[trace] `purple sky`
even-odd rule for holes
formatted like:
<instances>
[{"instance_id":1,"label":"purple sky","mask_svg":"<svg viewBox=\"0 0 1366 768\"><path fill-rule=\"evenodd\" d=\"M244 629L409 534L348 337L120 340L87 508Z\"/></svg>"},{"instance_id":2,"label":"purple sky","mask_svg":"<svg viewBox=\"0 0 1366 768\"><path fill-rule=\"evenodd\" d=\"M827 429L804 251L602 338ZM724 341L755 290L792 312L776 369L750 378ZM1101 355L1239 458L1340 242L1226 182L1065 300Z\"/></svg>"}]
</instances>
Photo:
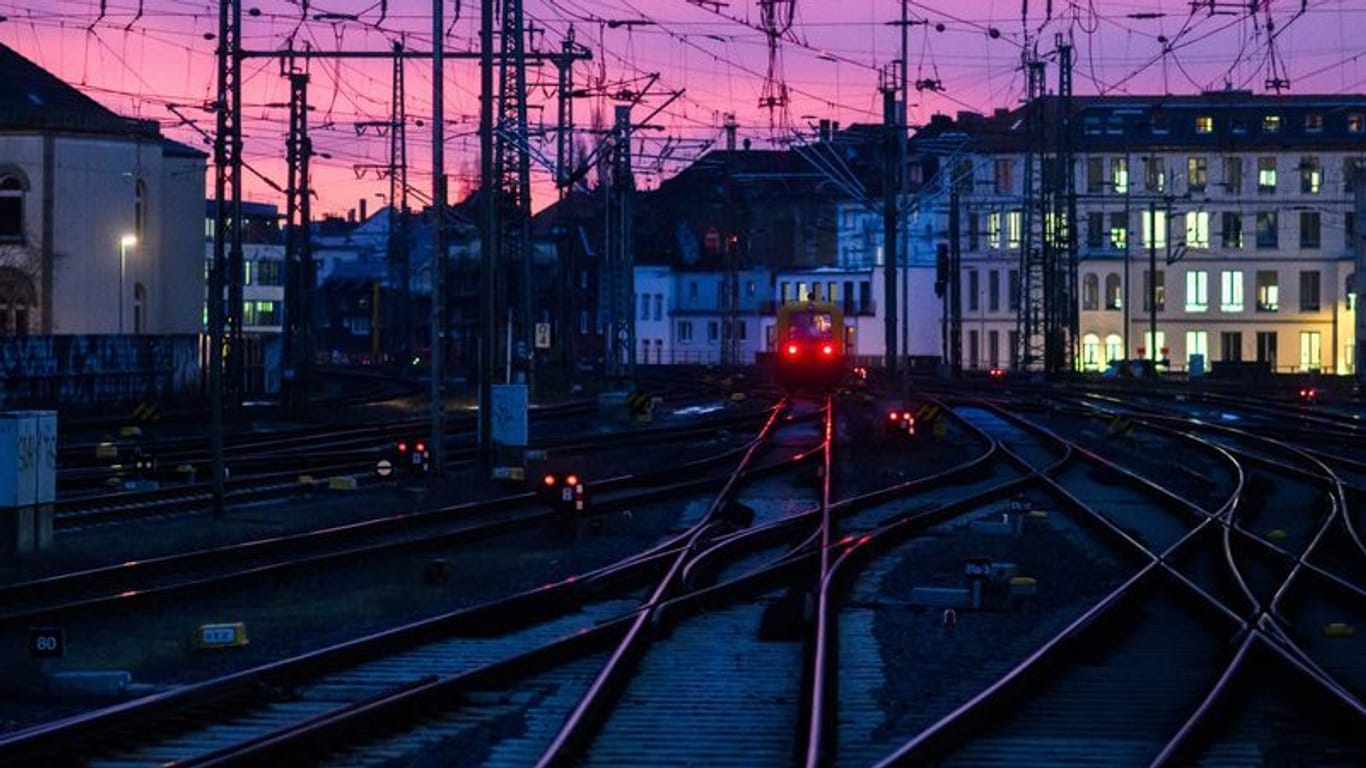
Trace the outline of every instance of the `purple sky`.
<instances>
[{"instance_id":1,"label":"purple sky","mask_svg":"<svg viewBox=\"0 0 1366 768\"><path fill-rule=\"evenodd\" d=\"M1047 56L1058 33L1072 35L1076 93L1188 93L1225 84L1265 92L1268 78L1288 79L1293 94L1359 92L1366 89L1366 1L1311 1L1263 0L1254 15L1243 1L1217 0L1192 13L1189 0L1052 0L935 0L905 3L909 14L909 75L913 126L936 112L1014 106L1025 90L1018 64L1026 33ZM576 84L610 92L641 88L650 72L660 75L634 114L641 118L677 90L684 92L653 121L663 129L643 131L636 151L655 156L668 144L669 160L639 167L646 186L672 174L707 141L720 141L725 113L735 113L740 135L759 147L779 146L811 133L813 121L824 116L846 124L881 120L880 72L901 56L900 0L796 0L776 3L777 17L792 9L792 22L780 40L780 74L790 101L785 109L760 109L761 95L778 93L776 83L766 88L769 48L760 7L754 0L695 4L686 0L524 0L526 15L537 30L530 47L556 50L570 24L595 58L575 67ZM198 0L0 0L0 40L122 113L160 120L169 136L206 148L199 134L167 109L173 103L202 130L213 131L214 117L202 108L215 91L214 42L203 37L217 31L217 3ZM330 156L314 159L315 211L343 213L364 196L377 209L389 185L369 170L358 180L356 166L386 163L387 139L357 135L356 121L388 120L391 97L389 62L314 63L310 96L315 147ZM384 50L402 36L413 49L430 49L430 2L421 0L244 0L244 9L261 11L244 17L244 46L254 50L280 49L289 35L317 50ZM277 60L259 59L244 63L246 158L265 175L282 183L286 110L287 88ZM477 182L477 66L452 60L447 66L447 166L455 200ZM424 194L430 190L431 66L414 60L406 68L410 185ZM450 50L474 50L477 35L478 0L447 0ZM553 67L528 70L532 126L554 120ZM576 125L591 130L595 111L610 120L614 100L605 95L576 100ZM546 170L535 169L537 208L554 198ZM250 199L282 203L280 196L248 175ZM590 147L598 136L585 131L579 140ZM1056 69L1049 65L1048 88L1056 88ZM551 159L553 144L538 146Z\"/></svg>"}]
</instances>

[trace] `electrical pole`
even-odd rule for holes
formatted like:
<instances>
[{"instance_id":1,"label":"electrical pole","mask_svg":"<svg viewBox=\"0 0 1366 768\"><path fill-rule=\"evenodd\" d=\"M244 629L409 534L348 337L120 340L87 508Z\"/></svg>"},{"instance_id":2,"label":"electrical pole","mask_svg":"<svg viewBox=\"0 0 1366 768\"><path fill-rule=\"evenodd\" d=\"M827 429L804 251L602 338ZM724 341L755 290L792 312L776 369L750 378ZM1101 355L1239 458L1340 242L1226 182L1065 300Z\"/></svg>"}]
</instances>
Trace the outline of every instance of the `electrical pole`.
<instances>
[{"instance_id":1,"label":"electrical pole","mask_svg":"<svg viewBox=\"0 0 1366 768\"><path fill-rule=\"evenodd\" d=\"M1355 379L1359 388L1366 387L1366 311L1362 307L1362 301L1366 294L1366 263L1366 166L1357 161L1353 170L1354 215L1353 220L1353 245L1355 261L1354 283L1353 288L1356 294L1354 307L1355 317L1355 349L1353 360Z\"/></svg>"},{"instance_id":2,"label":"electrical pole","mask_svg":"<svg viewBox=\"0 0 1366 768\"><path fill-rule=\"evenodd\" d=\"M616 105L615 110L615 123L612 136L610 185L607 212L607 257L606 261L609 326L608 377L619 385L634 385L636 363L634 329L633 248L631 214L631 199L635 190L631 166L630 142L632 130L629 105Z\"/></svg>"},{"instance_id":3,"label":"electrical pole","mask_svg":"<svg viewBox=\"0 0 1366 768\"><path fill-rule=\"evenodd\" d=\"M1020 256L1024 286L1018 322L1022 347L1021 368L1028 370L1047 363L1047 284L1049 280L1048 229L1047 225L1036 226L1036 222L1047 221L1042 213L1048 210L1046 189L1037 188L1036 160L1041 169L1046 163L1044 121L1044 85L1045 63L1037 58L1036 52L1027 47L1024 62L1027 75L1026 127L1028 137L1024 163L1022 240Z\"/></svg>"},{"instance_id":4,"label":"electrical pole","mask_svg":"<svg viewBox=\"0 0 1366 768\"><path fill-rule=\"evenodd\" d=\"M488 473L492 466L492 382L494 366L497 319L496 283L495 276L499 235L497 219L494 162L493 85L494 53L493 47L494 13L494 0L481 0L480 55L480 159L481 163L480 210L481 225L480 240L482 289L480 295L482 332L479 345L479 439L481 472Z\"/></svg>"},{"instance_id":5,"label":"electrical pole","mask_svg":"<svg viewBox=\"0 0 1366 768\"><path fill-rule=\"evenodd\" d=\"M886 342L885 362L887 379L894 381L897 374L897 359L898 355L897 332L897 220L900 215L897 204L897 198L900 187L901 141L898 137L898 115L895 83L891 81L894 76L889 70L888 79L883 88L884 126L884 143L882 175L884 234L884 330Z\"/></svg>"},{"instance_id":6,"label":"electrical pole","mask_svg":"<svg viewBox=\"0 0 1366 768\"><path fill-rule=\"evenodd\" d=\"M532 382L532 366L531 332L535 315L530 227L530 158L520 145L527 140L526 67L523 6L521 0L502 0L501 9L498 112L494 151L496 179L491 191L497 198L500 231L499 252L501 283L507 290L498 292L498 300L505 302L509 338L515 349L503 350L509 360L516 360L516 376L524 378L529 387Z\"/></svg>"},{"instance_id":7,"label":"electrical pole","mask_svg":"<svg viewBox=\"0 0 1366 768\"><path fill-rule=\"evenodd\" d=\"M570 182L573 148L573 63L575 59L574 28L571 24L562 43L560 55L553 59L557 72L556 183L559 205L555 222L559 229L557 236L557 248L559 259L559 278L557 322L553 325L556 336L551 346L557 349L560 366L567 376L573 364L573 294L572 286L575 278L574 260L572 256L573 230L573 188Z\"/></svg>"},{"instance_id":8,"label":"electrical pole","mask_svg":"<svg viewBox=\"0 0 1366 768\"><path fill-rule=\"evenodd\" d=\"M214 145L216 209L213 262L210 273L208 297L210 360L209 382L212 513L216 516L225 515L224 388L236 391L236 386L225 381L223 348L227 340L224 298L225 272L229 267L229 248L237 257L237 274L240 279L240 167L241 159L240 41L241 11L238 0L219 0L218 71L216 101L217 121Z\"/></svg>"},{"instance_id":9,"label":"electrical pole","mask_svg":"<svg viewBox=\"0 0 1366 768\"><path fill-rule=\"evenodd\" d=\"M310 379L312 319L306 298L311 289L311 269L306 267L306 262L311 262L309 203L309 158L312 152L307 123L307 90L309 79L307 71L297 66L293 56L286 56L282 64L282 74L290 81L289 130L286 146L287 167L285 254L286 277L284 342L285 346L285 400L288 412L295 416L301 415L306 407Z\"/></svg>"},{"instance_id":10,"label":"electrical pole","mask_svg":"<svg viewBox=\"0 0 1366 768\"><path fill-rule=\"evenodd\" d=\"M1149 336L1147 344L1149 357L1154 363L1154 372L1157 359L1157 278L1156 240L1155 242L1157 204L1155 200L1149 202L1149 217L1148 238L1149 260L1148 292L1149 310Z\"/></svg>"},{"instance_id":11,"label":"electrical pole","mask_svg":"<svg viewBox=\"0 0 1366 768\"><path fill-rule=\"evenodd\" d=\"M1074 144L1072 117L1072 47L1059 32L1055 38L1058 55L1058 114L1056 166L1056 198L1054 232L1059 241L1053 249L1056 256L1055 270L1056 290L1049 293L1053 306L1048 339L1052 347L1049 354L1049 373L1060 373L1074 369L1080 324L1078 286L1079 265L1076 232L1076 198Z\"/></svg>"},{"instance_id":12,"label":"electrical pole","mask_svg":"<svg viewBox=\"0 0 1366 768\"><path fill-rule=\"evenodd\" d=\"M432 147L433 183L432 204L433 250L431 258L430 358L431 368L430 403L430 428L431 473L435 479L444 476L444 437L445 311L443 290L447 259L445 238L446 198L446 184L444 154L444 45L443 0L433 0L432 41L433 83ZM481 401L481 419L486 403Z\"/></svg>"},{"instance_id":13,"label":"electrical pole","mask_svg":"<svg viewBox=\"0 0 1366 768\"><path fill-rule=\"evenodd\" d=\"M955 187L950 194L949 225L949 279L948 283L949 299L949 335L950 369L955 377L961 375L962 369L962 301L960 199L958 191ZM954 178L953 183L958 183Z\"/></svg>"},{"instance_id":14,"label":"electrical pole","mask_svg":"<svg viewBox=\"0 0 1366 768\"><path fill-rule=\"evenodd\" d=\"M390 333L389 348L405 370L414 348L411 307L410 252L407 236L407 186L405 76L401 42L394 41L391 107L389 124L390 138L389 152L388 233L387 251L390 277L397 289L398 301L394 310L390 313L393 323Z\"/></svg>"}]
</instances>

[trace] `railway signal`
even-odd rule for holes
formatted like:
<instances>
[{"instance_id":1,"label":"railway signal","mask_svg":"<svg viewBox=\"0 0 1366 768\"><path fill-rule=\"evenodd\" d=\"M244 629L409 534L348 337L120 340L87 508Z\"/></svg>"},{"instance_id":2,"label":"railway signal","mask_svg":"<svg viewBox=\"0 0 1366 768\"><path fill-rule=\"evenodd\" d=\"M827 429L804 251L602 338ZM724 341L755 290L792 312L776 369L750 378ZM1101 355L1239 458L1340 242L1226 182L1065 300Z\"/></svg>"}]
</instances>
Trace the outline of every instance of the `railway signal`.
<instances>
[{"instance_id":1,"label":"railway signal","mask_svg":"<svg viewBox=\"0 0 1366 768\"><path fill-rule=\"evenodd\" d=\"M409 441L401 440L396 443L396 459L393 464L399 473L410 475L424 475L430 472L431 459L427 444L422 440ZM382 464L376 468L383 477Z\"/></svg>"},{"instance_id":2,"label":"railway signal","mask_svg":"<svg viewBox=\"0 0 1366 768\"><path fill-rule=\"evenodd\" d=\"M588 510L586 487L584 480L575 474L559 475L548 473L543 476L537 494L556 511L562 513L582 514Z\"/></svg>"}]
</instances>

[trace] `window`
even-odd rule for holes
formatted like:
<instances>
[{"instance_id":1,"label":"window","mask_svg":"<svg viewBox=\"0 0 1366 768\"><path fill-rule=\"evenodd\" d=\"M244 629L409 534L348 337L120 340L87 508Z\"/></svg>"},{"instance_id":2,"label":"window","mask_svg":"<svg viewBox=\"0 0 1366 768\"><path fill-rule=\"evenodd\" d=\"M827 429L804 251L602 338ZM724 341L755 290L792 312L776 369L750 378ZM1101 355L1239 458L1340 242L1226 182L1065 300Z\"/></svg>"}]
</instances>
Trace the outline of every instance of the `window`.
<instances>
[{"instance_id":1,"label":"window","mask_svg":"<svg viewBox=\"0 0 1366 768\"><path fill-rule=\"evenodd\" d=\"M1320 310L1321 300L1320 272L1315 270L1300 271L1300 312L1316 312Z\"/></svg>"},{"instance_id":2,"label":"window","mask_svg":"<svg viewBox=\"0 0 1366 768\"><path fill-rule=\"evenodd\" d=\"M1223 248L1235 249L1243 247L1242 221L1239 212L1223 212L1222 217L1222 225L1221 244Z\"/></svg>"},{"instance_id":3,"label":"window","mask_svg":"<svg viewBox=\"0 0 1366 768\"><path fill-rule=\"evenodd\" d=\"M1139 351L1145 358L1156 360L1160 358L1165 358L1167 351L1164 331L1157 331L1155 341L1153 335L1150 331L1143 332L1143 348Z\"/></svg>"},{"instance_id":4,"label":"window","mask_svg":"<svg viewBox=\"0 0 1366 768\"><path fill-rule=\"evenodd\" d=\"M1016 311L1020 308L1021 292L1021 283L1019 270L1011 268L1008 272L1008 311ZM1012 347L1015 345L1012 340Z\"/></svg>"},{"instance_id":5,"label":"window","mask_svg":"<svg viewBox=\"0 0 1366 768\"><path fill-rule=\"evenodd\" d=\"M1129 171L1127 158L1112 158L1111 163L1111 186L1116 194L1126 194L1129 190Z\"/></svg>"},{"instance_id":6,"label":"window","mask_svg":"<svg viewBox=\"0 0 1366 768\"><path fill-rule=\"evenodd\" d=\"M1256 214L1256 247L1260 249L1278 248L1278 216L1276 211L1264 211Z\"/></svg>"},{"instance_id":7,"label":"window","mask_svg":"<svg viewBox=\"0 0 1366 768\"><path fill-rule=\"evenodd\" d=\"M1348 113L1346 123L1348 133L1363 133L1366 129L1366 115L1359 113Z\"/></svg>"},{"instance_id":8,"label":"window","mask_svg":"<svg viewBox=\"0 0 1366 768\"><path fill-rule=\"evenodd\" d=\"M988 309L992 312L996 312L1000 310L1000 270L990 270L988 274Z\"/></svg>"},{"instance_id":9,"label":"window","mask_svg":"<svg viewBox=\"0 0 1366 768\"><path fill-rule=\"evenodd\" d=\"M1273 156L1264 156L1258 158L1258 193L1274 193L1277 185L1277 177L1276 158Z\"/></svg>"},{"instance_id":10,"label":"window","mask_svg":"<svg viewBox=\"0 0 1366 768\"><path fill-rule=\"evenodd\" d=\"M720 329L718 321L713 320L707 322L707 337L709 343L714 343L718 341Z\"/></svg>"},{"instance_id":11,"label":"window","mask_svg":"<svg viewBox=\"0 0 1366 768\"><path fill-rule=\"evenodd\" d=\"M1128 226L1127 217L1124 212L1112 212L1110 218L1110 227L1109 234L1110 246L1114 249L1119 250L1123 250L1127 248L1128 238Z\"/></svg>"},{"instance_id":12,"label":"window","mask_svg":"<svg viewBox=\"0 0 1366 768\"><path fill-rule=\"evenodd\" d=\"M1209 211L1193 211L1185 214L1186 232L1186 247L1194 249L1209 249Z\"/></svg>"},{"instance_id":13,"label":"window","mask_svg":"<svg viewBox=\"0 0 1366 768\"><path fill-rule=\"evenodd\" d=\"M1280 132L1282 124L1282 118L1278 115L1271 114L1263 116L1262 125L1262 132L1268 134L1275 134Z\"/></svg>"},{"instance_id":14,"label":"window","mask_svg":"<svg viewBox=\"0 0 1366 768\"><path fill-rule=\"evenodd\" d=\"M147 187L145 181L138 179L135 184L134 233L140 242L145 239L144 230L146 210L146 205Z\"/></svg>"},{"instance_id":15,"label":"window","mask_svg":"<svg viewBox=\"0 0 1366 768\"><path fill-rule=\"evenodd\" d=\"M1142 234L1144 247L1161 249L1166 247L1168 226L1167 221L1167 211L1159 209L1150 209L1142 212Z\"/></svg>"},{"instance_id":16,"label":"window","mask_svg":"<svg viewBox=\"0 0 1366 768\"><path fill-rule=\"evenodd\" d=\"M1242 334L1235 331L1233 332L1223 332L1220 334L1221 346L1221 360L1235 362L1241 361L1242 357Z\"/></svg>"},{"instance_id":17,"label":"window","mask_svg":"<svg viewBox=\"0 0 1366 768\"><path fill-rule=\"evenodd\" d=\"M691 321L679 321L677 329L678 335L678 339L680 343L691 343L693 336L693 327Z\"/></svg>"},{"instance_id":18,"label":"window","mask_svg":"<svg viewBox=\"0 0 1366 768\"><path fill-rule=\"evenodd\" d=\"M1102 194L1104 191L1104 157L1087 157L1086 162L1086 190L1088 194Z\"/></svg>"},{"instance_id":19,"label":"window","mask_svg":"<svg viewBox=\"0 0 1366 768\"><path fill-rule=\"evenodd\" d=\"M1317 249L1321 247L1321 214L1316 211L1301 211L1300 216L1300 247L1306 249Z\"/></svg>"},{"instance_id":20,"label":"window","mask_svg":"<svg viewBox=\"0 0 1366 768\"><path fill-rule=\"evenodd\" d=\"M253 284L252 278L254 262L252 260L244 259L242 263L243 268L242 279L242 283L245 287Z\"/></svg>"},{"instance_id":21,"label":"window","mask_svg":"<svg viewBox=\"0 0 1366 768\"><path fill-rule=\"evenodd\" d=\"M1082 310L1095 310L1099 309L1099 277L1094 274L1088 274L1083 277L1082 306Z\"/></svg>"},{"instance_id":22,"label":"window","mask_svg":"<svg viewBox=\"0 0 1366 768\"><path fill-rule=\"evenodd\" d=\"M1322 133L1324 124L1324 116L1320 113L1310 113L1305 115L1305 131L1308 133Z\"/></svg>"},{"instance_id":23,"label":"window","mask_svg":"<svg viewBox=\"0 0 1366 768\"><path fill-rule=\"evenodd\" d=\"M146 289L143 283L137 282L134 286L133 329L134 334L140 334L144 332L146 314L147 294Z\"/></svg>"},{"instance_id":24,"label":"window","mask_svg":"<svg viewBox=\"0 0 1366 768\"><path fill-rule=\"evenodd\" d=\"M1201 270L1194 270L1186 273L1186 296L1185 311L1193 313L1202 313L1208 311L1208 272Z\"/></svg>"},{"instance_id":25,"label":"window","mask_svg":"<svg viewBox=\"0 0 1366 768\"><path fill-rule=\"evenodd\" d=\"M1084 121L1084 133L1087 135L1100 135L1103 131L1103 126L1100 116L1087 116Z\"/></svg>"},{"instance_id":26,"label":"window","mask_svg":"<svg viewBox=\"0 0 1366 768\"><path fill-rule=\"evenodd\" d=\"M1099 369L1100 365L1100 339L1098 335L1094 334L1085 334L1082 340L1082 352L1081 369L1087 371L1095 371Z\"/></svg>"},{"instance_id":27,"label":"window","mask_svg":"<svg viewBox=\"0 0 1366 768\"><path fill-rule=\"evenodd\" d=\"M1124 358L1122 337L1117 334L1109 334L1105 340L1105 349L1106 363Z\"/></svg>"},{"instance_id":28,"label":"window","mask_svg":"<svg viewBox=\"0 0 1366 768\"><path fill-rule=\"evenodd\" d=\"M1195 118L1195 132L1198 134L1207 134L1212 133L1214 121L1213 117L1209 115L1200 115Z\"/></svg>"},{"instance_id":29,"label":"window","mask_svg":"<svg viewBox=\"0 0 1366 768\"><path fill-rule=\"evenodd\" d=\"M1017 248L1020 246L1022 225L1022 212L1018 210L1011 210L1007 216L1007 246L1010 248Z\"/></svg>"},{"instance_id":30,"label":"window","mask_svg":"<svg viewBox=\"0 0 1366 768\"><path fill-rule=\"evenodd\" d=\"M1203 360L1208 361L1208 332L1197 330L1195 331L1187 331L1185 335L1186 351L1188 367L1190 367L1192 358L1198 354Z\"/></svg>"},{"instance_id":31,"label":"window","mask_svg":"<svg viewBox=\"0 0 1366 768\"><path fill-rule=\"evenodd\" d=\"M1319 194L1321 186L1323 173L1321 161L1315 156L1305 156L1301 158L1300 166L1301 192L1305 194Z\"/></svg>"},{"instance_id":32,"label":"window","mask_svg":"<svg viewBox=\"0 0 1366 768\"><path fill-rule=\"evenodd\" d=\"M980 214L975 210L969 210L966 216L968 227L968 238L967 251L976 251L980 246Z\"/></svg>"},{"instance_id":33,"label":"window","mask_svg":"<svg viewBox=\"0 0 1366 768\"><path fill-rule=\"evenodd\" d=\"M970 330L968 333L967 343L968 363L969 368L974 369L980 367L980 356L979 333L977 330Z\"/></svg>"},{"instance_id":34,"label":"window","mask_svg":"<svg viewBox=\"0 0 1366 768\"><path fill-rule=\"evenodd\" d=\"M0 175L0 242L22 242L24 238L24 201L26 186L23 180L15 175Z\"/></svg>"},{"instance_id":35,"label":"window","mask_svg":"<svg viewBox=\"0 0 1366 768\"><path fill-rule=\"evenodd\" d=\"M587 335L589 331L589 314L587 310L581 310L579 314L579 321L578 326L580 335Z\"/></svg>"},{"instance_id":36,"label":"window","mask_svg":"<svg viewBox=\"0 0 1366 768\"><path fill-rule=\"evenodd\" d=\"M1013 160L1009 159L997 159L994 164L995 170L995 191L999 194L1008 194L1012 192L1013 188Z\"/></svg>"},{"instance_id":37,"label":"window","mask_svg":"<svg viewBox=\"0 0 1366 768\"><path fill-rule=\"evenodd\" d=\"M1319 331L1300 331L1300 363L1299 367L1301 371L1318 371L1321 367L1321 336Z\"/></svg>"},{"instance_id":38,"label":"window","mask_svg":"<svg viewBox=\"0 0 1366 768\"><path fill-rule=\"evenodd\" d=\"M997 330L990 330L987 334L987 365L993 368L1000 366L999 344L1000 340L1000 332Z\"/></svg>"},{"instance_id":39,"label":"window","mask_svg":"<svg viewBox=\"0 0 1366 768\"><path fill-rule=\"evenodd\" d=\"M1269 364L1274 373L1277 363L1277 335L1275 331L1266 331L1256 333L1257 355L1257 362Z\"/></svg>"},{"instance_id":40,"label":"window","mask_svg":"<svg viewBox=\"0 0 1366 768\"><path fill-rule=\"evenodd\" d=\"M1223 161L1223 188L1231 194L1239 194L1243 185L1243 165L1241 157L1225 157Z\"/></svg>"},{"instance_id":41,"label":"window","mask_svg":"<svg viewBox=\"0 0 1366 768\"><path fill-rule=\"evenodd\" d=\"M1105 239L1104 212L1087 212L1087 236L1086 243L1089 248L1101 248Z\"/></svg>"},{"instance_id":42,"label":"window","mask_svg":"<svg viewBox=\"0 0 1366 768\"><path fill-rule=\"evenodd\" d=\"M1202 156L1197 157L1188 157L1187 162L1187 176L1188 190L1194 192L1202 191L1206 190L1208 173L1207 166L1207 159Z\"/></svg>"},{"instance_id":43,"label":"window","mask_svg":"<svg viewBox=\"0 0 1366 768\"><path fill-rule=\"evenodd\" d=\"M643 294L638 294L639 314L639 319L643 321L649 319L649 315L650 295L641 293Z\"/></svg>"},{"instance_id":44,"label":"window","mask_svg":"<svg viewBox=\"0 0 1366 768\"><path fill-rule=\"evenodd\" d=\"M36 309L36 299L37 295L32 282L28 275L16 268L0 266L0 337L13 335L26 336L30 331L29 315Z\"/></svg>"},{"instance_id":45,"label":"window","mask_svg":"<svg viewBox=\"0 0 1366 768\"><path fill-rule=\"evenodd\" d=\"M1108 274L1105 280L1105 309L1113 311L1122 309L1123 303L1123 298L1121 278L1118 274Z\"/></svg>"},{"instance_id":46,"label":"window","mask_svg":"<svg viewBox=\"0 0 1366 768\"><path fill-rule=\"evenodd\" d=\"M1278 280L1278 273L1273 270L1258 270L1256 274L1256 311L1261 312L1277 312L1279 303Z\"/></svg>"},{"instance_id":47,"label":"window","mask_svg":"<svg viewBox=\"0 0 1366 768\"><path fill-rule=\"evenodd\" d=\"M1150 311L1154 310L1154 299L1156 311L1165 311L1165 274L1163 270L1157 270L1155 283L1152 272L1144 270L1144 292L1143 311Z\"/></svg>"},{"instance_id":48,"label":"window","mask_svg":"<svg viewBox=\"0 0 1366 768\"><path fill-rule=\"evenodd\" d=\"M791 290L791 283L787 281L780 282L780 299L781 303L787 303L793 300L793 296Z\"/></svg>"},{"instance_id":49,"label":"window","mask_svg":"<svg viewBox=\"0 0 1366 768\"><path fill-rule=\"evenodd\" d=\"M1232 313L1242 312L1244 308L1244 296L1243 273L1239 271L1222 271L1221 276L1221 311Z\"/></svg>"},{"instance_id":50,"label":"window","mask_svg":"<svg viewBox=\"0 0 1366 768\"><path fill-rule=\"evenodd\" d=\"M1145 186L1148 191L1153 191L1160 192L1164 190L1165 184L1165 173L1162 164L1162 158L1158 157L1144 157L1144 168Z\"/></svg>"},{"instance_id":51,"label":"window","mask_svg":"<svg viewBox=\"0 0 1366 768\"><path fill-rule=\"evenodd\" d=\"M967 269L968 287L967 286L968 311L977 311L979 308L980 278L980 272L976 269Z\"/></svg>"},{"instance_id":52,"label":"window","mask_svg":"<svg viewBox=\"0 0 1366 768\"><path fill-rule=\"evenodd\" d=\"M1170 124L1168 118L1162 114L1153 114L1151 130L1154 135L1167 135L1170 131Z\"/></svg>"},{"instance_id":53,"label":"window","mask_svg":"<svg viewBox=\"0 0 1366 768\"><path fill-rule=\"evenodd\" d=\"M258 285L265 286L278 286L283 285L283 262L271 260L261 260L256 263L256 280Z\"/></svg>"},{"instance_id":54,"label":"window","mask_svg":"<svg viewBox=\"0 0 1366 768\"><path fill-rule=\"evenodd\" d=\"M1343 162L1344 192L1351 194L1354 190L1354 179L1357 174L1362 168L1366 168L1366 158L1360 157L1346 157Z\"/></svg>"},{"instance_id":55,"label":"window","mask_svg":"<svg viewBox=\"0 0 1366 768\"><path fill-rule=\"evenodd\" d=\"M696 281L690 281L688 283L688 295L690 299L696 299L698 296L698 286Z\"/></svg>"},{"instance_id":56,"label":"window","mask_svg":"<svg viewBox=\"0 0 1366 768\"><path fill-rule=\"evenodd\" d=\"M1001 248L1001 214L998 210L987 213L987 242L988 248Z\"/></svg>"},{"instance_id":57,"label":"window","mask_svg":"<svg viewBox=\"0 0 1366 768\"><path fill-rule=\"evenodd\" d=\"M654 294L653 320L658 321L662 320L663 300L663 294Z\"/></svg>"}]
</instances>

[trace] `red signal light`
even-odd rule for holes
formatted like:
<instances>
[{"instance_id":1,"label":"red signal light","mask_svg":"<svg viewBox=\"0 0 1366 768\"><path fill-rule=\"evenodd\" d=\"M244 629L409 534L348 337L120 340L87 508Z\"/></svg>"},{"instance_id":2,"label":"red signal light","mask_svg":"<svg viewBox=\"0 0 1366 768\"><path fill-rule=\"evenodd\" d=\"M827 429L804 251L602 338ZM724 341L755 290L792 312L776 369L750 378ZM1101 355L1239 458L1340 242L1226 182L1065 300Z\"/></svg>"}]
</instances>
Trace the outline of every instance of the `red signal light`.
<instances>
[{"instance_id":1,"label":"red signal light","mask_svg":"<svg viewBox=\"0 0 1366 768\"><path fill-rule=\"evenodd\" d=\"M899 413L893 410L889 415L889 420L896 421L899 417Z\"/></svg>"},{"instance_id":2,"label":"red signal light","mask_svg":"<svg viewBox=\"0 0 1366 768\"><path fill-rule=\"evenodd\" d=\"M829 356L833 354L833 346L828 344L822 347L822 351L824 355Z\"/></svg>"},{"instance_id":3,"label":"red signal light","mask_svg":"<svg viewBox=\"0 0 1366 768\"><path fill-rule=\"evenodd\" d=\"M420 453L425 452L425 444L422 442L417 442L415 446L415 450Z\"/></svg>"},{"instance_id":4,"label":"red signal light","mask_svg":"<svg viewBox=\"0 0 1366 768\"><path fill-rule=\"evenodd\" d=\"M549 486L553 486L556 481L554 474L548 474L543 477L543 481L544 485Z\"/></svg>"},{"instance_id":5,"label":"red signal light","mask_svg":"<svg viewBox=\"0 0 1366 768\"><path fill-rule=\"evenodd\" d=\"M570 474L566 479L566 484L572 487L579 485L579 480L576 475Z\"/></svg>"},{"instance_id":6,"label":"red signal light","mask_svg":"<svg viewBox=\"0 0 1366 768\"><path fill-rule=\"evenodd\" d=\"M786 349L787 349L787 354L794 357L798 355L799 347L795 344L789 344Z\"/></svg>"},{"instance_id":7,"label":"red signal light","mask_svg":"<svg viewBox=\"0 0 1366 768\"><path fill-rule=\"evenodd\" d=\"M399 441L397 445L397 450L401 453L406 453L407 449L407 443L403 441Z\"/></svg>"}]
</instances>

